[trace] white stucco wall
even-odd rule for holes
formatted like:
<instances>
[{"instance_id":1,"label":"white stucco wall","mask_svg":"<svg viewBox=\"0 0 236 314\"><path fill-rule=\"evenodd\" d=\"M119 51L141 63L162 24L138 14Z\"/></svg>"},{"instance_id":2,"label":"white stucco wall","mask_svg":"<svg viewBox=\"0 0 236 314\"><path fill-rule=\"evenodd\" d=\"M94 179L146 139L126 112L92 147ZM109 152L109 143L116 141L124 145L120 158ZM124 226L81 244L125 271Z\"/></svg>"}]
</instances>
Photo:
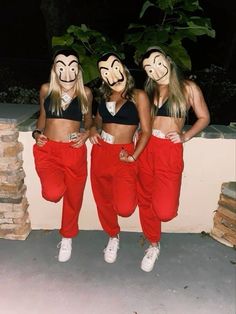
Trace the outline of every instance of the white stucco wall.
<instances>
[{"instance_id":1,"label":"white stucco wall","mask_svg":"<svg viewBox=\"0 0 236 314\"><path fill-rule=\"evenodd\" d=\"M195 138L188 142L184 146L184 156L185 166L182 183L179 211L178 217L167 223L163 223L163 232L208 232L212 229L214 212L216 210L222 183L230 181L236 181L236 140L230 139L213 139ZM26 194L29 204L29 211L32 229L58 229L60 225L61 213L61 203L56 204L45 201L41 196L41 189L39 179L35 171L32 150L34 142L31 136L31 132L20 132L19 141L24 144L23 158L24 162L23 167L26 174L25 181L27 188ZM80 230L102 230L97 215L95 203L92 194L89 175L88 177L79 222ZM130 218L120 218L120 223L122 231L141 231L138 214L138 209ZM90 169L90 155L91 145L87 142L88 152L88 169Z\"/></svg>"}]
</instances>

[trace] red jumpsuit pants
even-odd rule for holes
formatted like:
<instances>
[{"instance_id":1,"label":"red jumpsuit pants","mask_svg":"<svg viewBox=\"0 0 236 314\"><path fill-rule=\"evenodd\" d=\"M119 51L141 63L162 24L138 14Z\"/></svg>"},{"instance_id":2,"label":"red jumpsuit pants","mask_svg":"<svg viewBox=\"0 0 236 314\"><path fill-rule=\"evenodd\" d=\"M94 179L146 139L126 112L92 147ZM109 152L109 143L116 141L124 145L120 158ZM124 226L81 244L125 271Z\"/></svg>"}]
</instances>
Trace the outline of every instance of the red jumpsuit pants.
<instances>
[{"instance_id":1,"label":"red jumpsuit pants","mask_svg":"<svg viewBox=\"0 0 236 314\"><path fill-rule=\"evenodd\" d=\"M138 159L138 200L140 220L143 232L146 238L152 243L159 242L161 235L161 222L168 221L174 218L177 214L179 203L179 199L181 184L181 180L184 163L183 162L183 146L181 143L175 144L167 139L162 139L152 136L151 137L146 147Z\"/></svg>"},{"instance_id":2,"label":"red jumpsuit pants","mask_svg":"<svg viewBox=\"0 0 236 314\"><path fill-rule=\"evenodd\" d=\"M128 163L120 161L119 154L123 147L131 155L135 149L133 143L129 144L109 144L101 140L99 144L94 144L92 148L91 157L91 181L94 198L97 206L98 216L103 229L110 237L116 236L120 231L120 227L118 223L118 216L128 217L133 213L137 205L137 166L136 162Z\"/></svg>"},{"instance_id":3,"label":"red jumpsuit pants","mask_svg":"<svg viewBox=\"0 0 236 314\"><path fill-rule=\"evenodd\" d=\"M63 237L70 238L75 237L79 231L78 224L78 218L82 203L84 189L87 176L87 149L85 145L79 148L73 148L70 143L57 142L49 140L42 148L35 144L33 150L36 170L41 181L42 195L46 200L53 202L57 202L63 197L63 205L60 233Z\"/></svg>"}]
</instances>

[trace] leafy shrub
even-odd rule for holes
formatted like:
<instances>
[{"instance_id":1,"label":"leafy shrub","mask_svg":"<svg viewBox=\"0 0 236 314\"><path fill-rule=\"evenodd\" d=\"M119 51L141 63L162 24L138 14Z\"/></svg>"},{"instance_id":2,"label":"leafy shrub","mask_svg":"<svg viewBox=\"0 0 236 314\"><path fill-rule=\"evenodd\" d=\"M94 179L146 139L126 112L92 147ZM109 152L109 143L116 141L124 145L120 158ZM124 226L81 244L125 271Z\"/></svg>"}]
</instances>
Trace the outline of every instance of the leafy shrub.
<instances>
[{"instance_id":1,"label":"leafy shrub","mask_svg":"<svg viewBox=\"0 0 236 314\"><path fill-rule=\"evenodd\" d=\"M77 51L80 57L80 61L82 65L83 71L84 82L87 83L97 78L99 75L97 68L97 61L100 56L106 52L111 51L118 52L122 58L122 50L119 44L115 43L116 42L106 36L106 35L99 32L91 29L84 24L82 24L79 26L71 25L62 36L54 36L52 39L52 46L68 46L72 47L76 51Z\"/></svg>"},{"instance_id":2,"label":"leafy shrub","mask_svg":"<svg viewBox=\"0 0 236 314\"><path fill-rule=\"evenodd\" d=\"M12 86L14 87L9 87L4 91L0 92L0 102L3 103L7 103L26 104L38 104L39 95L38 91L34 88L30 89L17 86Z\"/></svg>"},{"instance_id":3,"label":"leafy shrub","mask_svg":"<svg viewBox=\"0 0 236 314\"><path fill-rule=\"evenodd\" d=\"M145 52L148 47L158 46L162 48L165 52L169 54L182 69L187 70L191 70L191 59L183 44L183 40L187 39L195 42L199 36L207 35L213 38L215 37L215 32L212 28L210 19L197 15L203 10L199 4L199 0L146 0L143 4L139 17L139 23L129 25L125 38L124 44L128 45L134 48L135 52L134 57L135 61L138 65L141 55Z\"/></svg>"}]
</instances>

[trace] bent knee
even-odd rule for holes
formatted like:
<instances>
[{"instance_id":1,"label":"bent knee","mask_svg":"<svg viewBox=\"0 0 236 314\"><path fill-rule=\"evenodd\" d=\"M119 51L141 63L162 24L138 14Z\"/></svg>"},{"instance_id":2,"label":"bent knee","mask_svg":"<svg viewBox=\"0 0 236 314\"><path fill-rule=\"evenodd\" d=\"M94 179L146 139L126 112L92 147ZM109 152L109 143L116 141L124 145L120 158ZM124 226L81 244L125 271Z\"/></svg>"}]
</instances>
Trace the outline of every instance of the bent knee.
<instances>
[{"instance_id":1,"label":"bent knee","mask_svg":"<svg viewBox=\"0 0 236 314\"><path fill-rule=\"evenodd\" d=\"M42 193L43 198L47 200L48 201L57 203L58 202L59 202L64 194L65 190L60 189L62 190L56 189L58 190L49 190L47 191L43 190Z\"/></svg>"},{"instance_id":2,"label":"bent knee","mask_svg":"<svg viewBox=\"0 0 236 314\"><path fill-rule=\"evenodd\" d=\"M161 220L159 221L166 222L167 222L171 220L177 216L177 210L173 212L162 213L158 213L158 218Z\"/></svg>"},{"instance_id":3,"label":"bent knee","mask_svg":"<svg viewBox=\"0 0 236 314\"><path fill-rule=\"evenodd\" d=\"M137 206L133 205L129 207L127 207L117 208L117 214L122 217L127 217L131 216L134 212L136 207Z\"/></svg>"},{"instance_id":4,"label":"bent knee","mask_svg":"<svg viewBox=\"0 0 236 314\"><path fill-rule=\"evenodd\" d=\"M157 200L152 203L153 207L154 210L158 217L160 221L165 222L167 222L171 220L177 216L178 209L179 205L179 203L178 199L172 199L166 200L166 199L164 200Z\"/></svg>"}]
</instances>

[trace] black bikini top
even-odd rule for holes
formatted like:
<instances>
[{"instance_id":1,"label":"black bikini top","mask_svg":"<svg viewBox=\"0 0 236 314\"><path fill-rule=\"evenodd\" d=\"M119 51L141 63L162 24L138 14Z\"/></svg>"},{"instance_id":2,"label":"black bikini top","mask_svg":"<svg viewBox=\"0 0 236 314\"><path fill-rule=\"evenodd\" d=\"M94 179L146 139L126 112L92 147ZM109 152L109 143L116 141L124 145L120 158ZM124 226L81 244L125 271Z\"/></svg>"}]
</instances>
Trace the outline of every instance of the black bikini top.
<instances>
[{"instance_id":1,"label":"black bikini top","mask_svg":"<svg viewBox=\"0 0 236 314\"><path fill-rule=\"evenodd\" d=\"M162 105L160 108L156 108L155 112L155 116L161 116L172 117L168 109L168 98ZM181 117L181 115L179 111L179 114L177 115L180 119Z\"/></svg>"},{"instance_id":2,"label":"black bikini top","mask_svg":"<svg viewBox=\"0 0 236 314\"><path fill-rule=\"evenodd\" d=\"M131 101L127 100L116 113L114 116L109 112L106 106L106 101L104 100L99 104L98 109L98 111L103 121L103 123L111 123L127 125L138 125L139 123L139 115L135 104Z\"/></svg>"},{"instance_id":3,"label":"black bikini top","mask_svg":"<svg viewBox=\"0 0 236 314\"><path fill-rule=\"evenodd\" d=\"M50 106L50 95L45 99L44 104L44 106L46 114L46 118L50 118L57 119L57 118L61 119L65 119L70 120L77 121L81 122L82 120L81 104L79 99L77 97L73 99L72 100L68 107L64 110L61 110L61 111L60 115L55 114L57 113L55 112L52 113Z\"/></svg>"}]
</instances>

